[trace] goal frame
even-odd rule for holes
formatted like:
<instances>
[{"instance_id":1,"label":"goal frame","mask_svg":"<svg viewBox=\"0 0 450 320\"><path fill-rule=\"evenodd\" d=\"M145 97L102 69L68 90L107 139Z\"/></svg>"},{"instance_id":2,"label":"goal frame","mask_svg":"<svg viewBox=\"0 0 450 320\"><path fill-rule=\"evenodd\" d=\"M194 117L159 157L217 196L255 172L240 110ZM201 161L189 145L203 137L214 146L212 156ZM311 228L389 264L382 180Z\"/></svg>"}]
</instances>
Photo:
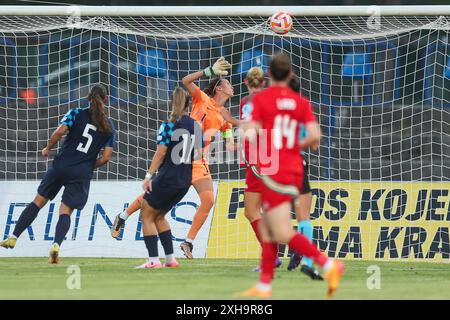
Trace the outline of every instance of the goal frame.
<instances>
[{"instance_id":1,"label":"goal frame","mask_svg":"<svg viewBox=\"0 0 450 320\"><path fill-rule=\"evenodd\" d=\"M380 6L376 5L364 6L173 6L169 7L165 6L82 6L75 5L67 6L20 6L6 5L0 7L0 15L9 16L94 16L102 15L107 16L269 16L278 11L284 11L296 16L369 16L373 15L388 16L435 16L450 15L450 5L404 5Z\"/></svg>"}]
</instances>

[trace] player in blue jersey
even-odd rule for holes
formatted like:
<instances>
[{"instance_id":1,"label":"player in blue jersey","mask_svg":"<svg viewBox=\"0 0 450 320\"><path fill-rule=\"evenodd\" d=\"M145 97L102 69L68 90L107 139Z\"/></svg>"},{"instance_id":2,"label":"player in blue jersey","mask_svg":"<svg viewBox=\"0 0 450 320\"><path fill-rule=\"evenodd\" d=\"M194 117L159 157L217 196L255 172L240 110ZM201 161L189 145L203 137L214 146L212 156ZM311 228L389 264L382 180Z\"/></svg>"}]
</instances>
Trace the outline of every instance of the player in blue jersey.
<instances>
[{"instance_id":1,"label":"player in blue jersey","mask_svg":"<svg viewBox=\"0 0 450 320\"><path fill-rule=\"evenodd\" d=\"M6 240L0 242L1 247L14 249L18 237L32 224L41 208L45 206L49 200L53 200L60 190L64 187L61 204L59 210L59 219L56 226L54 241L51 247L49 258L49 263L58 263L60 247L70 227L70 217L74 209L83 209L88 199L90 183L94 169L102 166L108 162L112 154L115 141L115 131L113 123L107 114L106 104L107 100L107 93L105 87L96 84L89 93L88 100L91 105L87 108L78 108L70 110L62 119L59 126L53 133L49 140L47 145L41 152L43 157L48 158L51 150L67 132L67 135L58 154L54 158L53 165L49 168L39 186L34 200L24 209L19 218L12 235L8 236ZM104 150L99 158L99 153Z\"/></svg>"},{"instance_id":2,"label":"player in blue jersey","mask_svg":"<svg viewBox=\"0 0 450 320\"><path fill-rule=\"evenodd\" d=\"M312 194L308 176L308 164L303 150L302 152L303 164L304 165L302 188L299 198L295 203L295 209L298 226L297 230L311 241L313 237L313 227L310 220L310 212L312 200ZM295 250L291 255L288 270L290 271L296 268L301 264L301 271L312 279L315 280L323 280L318 271L313 265L313 261L309 258L305 257L301 257ZM293 77L290 82L291 89L297 92L300 92L300 82L298 78ZM306 128L302 125L300 132L300 141L304 141L306 138ZM316 150L318 146L313 146L312 149Z\"/></svg>"},{"instance_id":3,"label":"player in blue jersey","mask_svg":"<svg viewBox=\"0 0 450 320\"><path fill-rule=\"evenodd\" d=\"M144 241L149 254L149 260L136 268L158 268L162 267L159 257L157 244L159 238L164 249L166 257L165 267L177 267L178 263L175 259L170 225L165 218L165 214L173 208L186 194L190 187L192 179L192 162L196 153L200 159L203 143L203 135L201 126L188 114L189 94L183 89L178 87L173 91L172 104L172 111L169 121L163 123L160 127L157 139L157 149L143 183L143 188L145 192L141 207L141 218L143 226Z\"/></svg>"}]
</instances>

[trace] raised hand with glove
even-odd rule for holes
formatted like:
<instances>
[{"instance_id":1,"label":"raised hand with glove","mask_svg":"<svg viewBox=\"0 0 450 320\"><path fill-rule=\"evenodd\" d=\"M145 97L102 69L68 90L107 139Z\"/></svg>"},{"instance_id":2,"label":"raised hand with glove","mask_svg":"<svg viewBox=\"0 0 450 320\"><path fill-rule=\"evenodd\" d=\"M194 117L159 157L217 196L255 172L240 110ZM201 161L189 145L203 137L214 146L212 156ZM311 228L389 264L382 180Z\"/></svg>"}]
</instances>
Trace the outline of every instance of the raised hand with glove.
<instances>
[{"instance_id":1,"label":"raised hand with glove","mask_svg":"<svg viewBox=\"0 0 450 320\"><path fill-rule=\"evenodd\" d=\"M204 69L204 75L208 77L217 76L224 76L228 75L228 71L225 70L231 69L231 65L224 57L220 57L214 64L212 67L210 66Z\"/></svg>"}]
</instances>

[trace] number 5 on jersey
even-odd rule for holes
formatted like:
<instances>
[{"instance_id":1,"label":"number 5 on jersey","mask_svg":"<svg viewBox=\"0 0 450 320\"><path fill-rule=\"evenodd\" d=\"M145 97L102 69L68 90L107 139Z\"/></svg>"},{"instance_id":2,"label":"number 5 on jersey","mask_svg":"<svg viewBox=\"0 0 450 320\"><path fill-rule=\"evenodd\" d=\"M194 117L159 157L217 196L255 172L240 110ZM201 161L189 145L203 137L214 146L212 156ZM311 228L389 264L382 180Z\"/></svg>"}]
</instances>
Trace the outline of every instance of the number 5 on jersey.
<instances>
[{"instance_id":1,"label":"number 5 on jersey","mask_svg":"<svg viewBox=\"0 0 450 320\"><path fill-rule=\"evenodd\" d=\"M84 144L80 142L76 150L87 154L90 147L93 141L93 137L92 136L89 132L91 130L96 131L97 129L94 125L90 124L87 124L83 132L82 136L86 138L87 140L87 142L83 145Z\"/></svg>"}]
</instances>

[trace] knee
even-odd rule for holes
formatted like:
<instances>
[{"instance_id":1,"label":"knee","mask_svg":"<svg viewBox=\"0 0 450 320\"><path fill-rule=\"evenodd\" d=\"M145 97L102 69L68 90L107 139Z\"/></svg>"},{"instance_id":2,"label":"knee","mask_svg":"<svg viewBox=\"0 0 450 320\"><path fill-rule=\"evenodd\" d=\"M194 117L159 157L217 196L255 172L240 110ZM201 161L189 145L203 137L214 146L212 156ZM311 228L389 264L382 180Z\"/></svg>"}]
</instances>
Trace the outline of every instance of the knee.
<instances>
[{"instance_id":1,"label":"knee","mask_svg":"<svg viewBox=\"0 0 450 320\"><path fill-rule=\"evenodd\" d=\"M288 231L284 230L277 230L272 233L272 238L274 242L285 244L288 244L292 237L294 232L293 230Z\"/></svg>"},{"instance_id":2,"label":"knee","mask_svg":"<svg viewBox=\"0 0 450 320\"><path fill-rule=\"evenodd\" d=\"M206 209L209 211L213 206L214 204L214 193L210 191L205 191L200 194L201 205Z\"/></svg>"},{"instance_id":3,"label":"knee","mask_svg":"<svg viewBox=\"0 0 450 320\"><path fill-rule=\"evenodd\" d=\"M144 223L144 221L149 222L153 222L154 218L152 214L147 210L141 210L140 217L141 215L141 219Z\"/></svg>"},{"instance_id":4,"label":"knee","mask_svg":"<svg viewBox=\"0 0 450 320\"><path fill-rule=\"evenodd\" d=\"M161 214L157 215L155 218L155 222L157 223L161 223L165 222L165 216Z\"/></svg>"},{"instance_id":5,"label":"knee","mask_svg":"<svg viewBox=\"0 0 450 320\"><path fill-rule=\"evenodd\" d=\"M247 209L245 209L244 212L245 217L249 220L250 224L251 223L256 220L260 218L259 213L257 210Z\"/></svg>"},{"instance_id":6,"label":"knee","mask_svg":"<svg viewBox=\"0 0 450 320\"><path fill-rule=\"evenodd\" d=\"M48 200L42 196L38 194L37 194L33 201L36 206L41 209L47 204Z\"/></svg>"}]
</instances>

